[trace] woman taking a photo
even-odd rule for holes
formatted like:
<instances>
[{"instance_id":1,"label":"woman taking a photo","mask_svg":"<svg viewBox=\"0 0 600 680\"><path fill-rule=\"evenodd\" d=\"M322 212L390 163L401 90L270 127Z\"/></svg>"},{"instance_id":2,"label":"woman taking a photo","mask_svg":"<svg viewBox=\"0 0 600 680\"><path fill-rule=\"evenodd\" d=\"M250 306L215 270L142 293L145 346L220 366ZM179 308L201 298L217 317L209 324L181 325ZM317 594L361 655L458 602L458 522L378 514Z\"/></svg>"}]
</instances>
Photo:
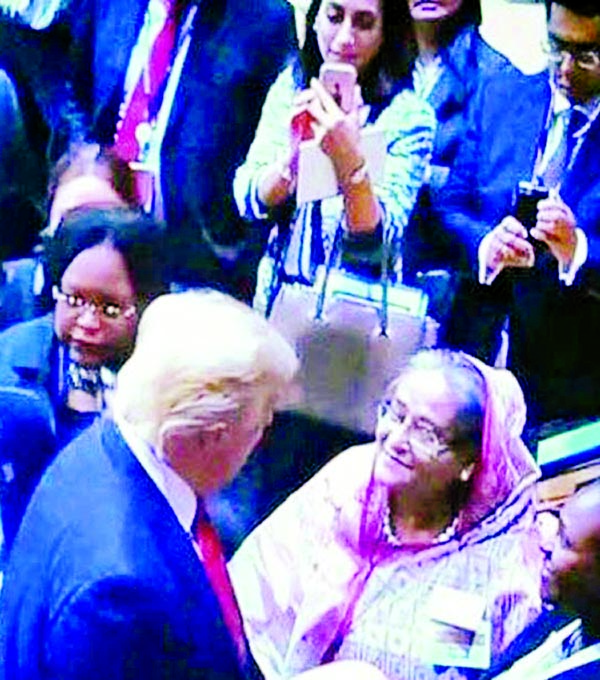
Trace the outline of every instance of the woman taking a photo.
<instances>
[{"instance_id":1,"label":"woman taking a photo","mask_svg":"<svg viewBox=\"0 0 600 680\"><path fill-rule=\"evenodd\" d=\"M433 111L410 90L408 59L400 38L409 18L407 8L394 0L313 0L307 14L307 36L296 62L281 73L268 94L256 135L244 164L235 172L234 191L239 211L247 219L275 221L267 251L260 265L254 305L267 314L282 286L298 283L313 286L317 266L329 262L338 267L343 259L359 273L377 273L383 239L387 242L394 261L393 268L401 276L400 240L421 185L432 142L434 123ZM300 136L296 114L303 114L305 132L314 136L333 166L340 194L298 205L295 200ZM343 111L317 77L322 63L346 64L355 67L359 79L348 112ZM386 152L383 180L377 184L371 179L360 144L360 131L370 125L384 132Z\"/></svg>"}]
</instances>

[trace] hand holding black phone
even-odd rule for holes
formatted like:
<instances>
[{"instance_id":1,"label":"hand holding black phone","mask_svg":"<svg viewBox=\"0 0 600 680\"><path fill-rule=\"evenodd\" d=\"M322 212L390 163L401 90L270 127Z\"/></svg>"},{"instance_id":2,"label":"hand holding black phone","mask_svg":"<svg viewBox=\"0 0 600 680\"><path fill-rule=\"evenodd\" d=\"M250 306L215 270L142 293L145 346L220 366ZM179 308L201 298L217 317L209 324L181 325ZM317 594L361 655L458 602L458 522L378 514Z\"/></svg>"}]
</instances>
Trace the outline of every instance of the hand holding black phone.
<instances>
[{"instance_id":1,"label":"hand holding black phone","mask_svg":"<svg viewBox=\"0 0 600 680\"><path fill-rule=\"evenodd\" d=\"M513 214L518 221L526 228L528 232L535 227L537 220L537 210L538 202L549 197L549 190L541 184L527 181L522 181L518 183L515 194Z\"/></svg>"}]
</instances>

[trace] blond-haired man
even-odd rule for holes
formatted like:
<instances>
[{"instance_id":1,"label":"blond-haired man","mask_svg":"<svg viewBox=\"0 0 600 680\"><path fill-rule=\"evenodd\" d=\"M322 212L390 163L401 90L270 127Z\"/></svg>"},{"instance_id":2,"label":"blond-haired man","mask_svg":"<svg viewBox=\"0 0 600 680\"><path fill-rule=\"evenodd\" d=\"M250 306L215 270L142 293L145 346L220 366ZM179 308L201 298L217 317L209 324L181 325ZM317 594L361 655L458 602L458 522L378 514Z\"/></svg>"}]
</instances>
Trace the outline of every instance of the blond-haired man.
<instances>
[{"instance_id":1,"label":"blond-haired man","mask_svg":"<svg viewBox=\"0 0 600 680\"><path fill-rule=\"evenodd\" d=\"M97 423L58 455L34 494L12 551L4 584L0 636L0 678L122 679L233 678L257 677L258 672L248 652L239 617L214 534L204 512L203 497L227 484L243 465L296 373L297 359L291 347L263 318L246 306L220 293L209 291L162 296L154 301L143 314L134 352L119 374L114 400L114 416Z\"/></svg>"}]
</instances>

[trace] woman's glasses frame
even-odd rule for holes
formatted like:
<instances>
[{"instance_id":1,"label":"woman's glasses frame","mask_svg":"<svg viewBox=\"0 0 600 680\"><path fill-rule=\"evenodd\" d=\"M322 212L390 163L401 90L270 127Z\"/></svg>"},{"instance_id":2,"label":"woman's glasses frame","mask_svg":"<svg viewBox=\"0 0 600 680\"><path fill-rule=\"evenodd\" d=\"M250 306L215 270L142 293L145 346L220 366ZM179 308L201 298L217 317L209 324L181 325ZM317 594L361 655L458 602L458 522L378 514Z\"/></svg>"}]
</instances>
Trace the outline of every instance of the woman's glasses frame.
<instances>
[{"instance_id":1,"label":"woman's glasses frame","mask_svg":"<svg viewBox=\"0 0 600 680\"><path fill-rule=\"evenodd\" d=\"M452 450L452 442L432 424L419 423L408 416L397 412L393 407L393 400L388 398L381 401L378 407L378 418L382 420L386 419L396 427L405 427L406 437L411 448L416 450L428 459L433 460L441 458Z\"/></svg>"},{"instance_id":2,"label":"woman's glasses frame","mask_svg":"<svg viewBox=\"0 0 600 680\"><path fill-rule=\"evenodd\" d=\"M55 302L62 302L72 312L79 316L86 310L95 313L99 319L107 322L114 323L124 319L128 319L136 313L137 309L136 305L132 304L125 306L112 302L99 302L88 300L77 294L64 292L55 285L52 290L52 295Z\"/></svg>"}]
</instances>

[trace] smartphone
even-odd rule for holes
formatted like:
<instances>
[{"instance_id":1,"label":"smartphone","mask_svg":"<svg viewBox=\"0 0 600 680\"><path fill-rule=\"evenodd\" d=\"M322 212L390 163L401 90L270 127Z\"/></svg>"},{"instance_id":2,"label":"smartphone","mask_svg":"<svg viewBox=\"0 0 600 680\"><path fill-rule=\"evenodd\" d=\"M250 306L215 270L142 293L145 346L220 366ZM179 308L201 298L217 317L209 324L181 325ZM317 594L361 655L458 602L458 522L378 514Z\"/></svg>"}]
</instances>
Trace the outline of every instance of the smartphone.
<instances>
[{"instance_id":1,"label":"smartphone","mask_svg":"<svg viewBox=\"0 0 600 680\"><path fill-rule=\"evenodd\" d=\"M357 81L357 73L355 67L350 64L334 62L327 62L321 65L319 79L341 109L346 113L350 112L352 108L354 99L354 92Z\"/></svg>"},{"instance_id":2,"label":"smartphone","mask_svg":"<svg viewBox=\"0 0 600 680\"><path fill-rule=\"evenodd\" d=\"M549 197L549 190L542 185L527 181L520 181L516 187L513 214L519 221L526 228L528 232L535 227L537 219L537 206L539 201Z\"/></svg>"}]
</instances>

